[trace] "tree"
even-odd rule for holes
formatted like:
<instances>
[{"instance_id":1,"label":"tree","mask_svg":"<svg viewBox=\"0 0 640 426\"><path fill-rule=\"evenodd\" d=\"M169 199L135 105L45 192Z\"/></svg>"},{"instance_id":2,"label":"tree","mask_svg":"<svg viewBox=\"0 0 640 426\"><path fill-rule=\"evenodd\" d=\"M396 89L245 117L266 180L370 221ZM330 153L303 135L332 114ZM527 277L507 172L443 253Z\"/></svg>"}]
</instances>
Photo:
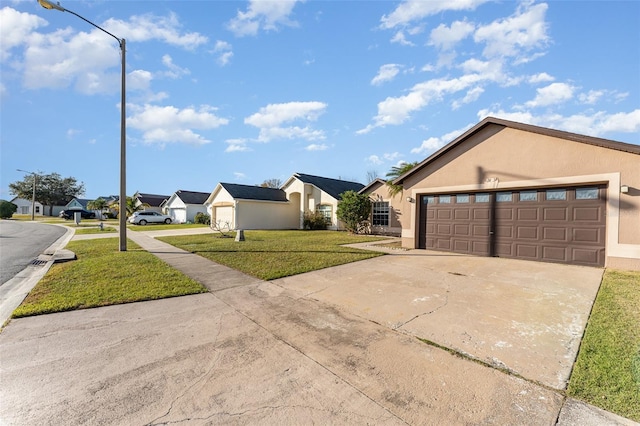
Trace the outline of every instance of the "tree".
<instances>
[{"instance_id":1,"label":"tree","mask_svg":"<svg viewBox=\"0 0 640 426\"><path fill-rule=\"evenodd\" d=\"M136 212L144 210L146 208L150 206L145 203L136 206L136 200L131 197L126 197L126 214L128 218ZM120 204L118 200L118 202L114 202L111 206L117 213L119 215Z\"/></svg>"},{"instance_id":2,"label":"tree","mask_svg":"<svg viewBox=\"0 0 640 426\"><path fill-rule=\"evenodd\" d=\"M282 183L280 179L276 178L271 178L273 179L268 179L263 182L264 183L260 184L261 187L270 188L275 188L277 189L281 187Z\"/></svg>"},{"instance_id":3,"label":"tree","mask_svg":"<svg viewBox=\"0 0 640 426\"><path fill-rule=\"evenodd\" d=\"M394 197L398 194L402 193L403 187L400 185L393 184L393 181L415 167L419 162L413 162L409 163L405 162L401 162L398 166L393 166L390 171L386 174L387 180L386 184L389 190L389 194Z\"/></svg>"},{"instance_id":4,"label":"tree","mask_svg":"<svg viewBox=\"0 0 640 426\"><path fill-rule=\"evenodd\" d=\"M378 171L374 170L368 170L366 174L366 179L367 184L371 183L379 177Z\"/></svg>"},{"instance_id":5,"label":"tree","mask_svg":"<svg viewBox=\"0 0 640 426\"><path fill-rule=\"evenodd\" d=\"M361 233L365 228L369 218L371 210L371 203L367 194L360 194L351 190L341 194L341 200L338 205L337 210L337 217L344 222L348 231L354 233Z\"/></svg>"},{"instance_id":6,"label":"tree","mask_svg":"<svg viewBox=\"0 0 640 426\"><path fill-rule=\"evenodd\" d=\"M0 200L0 218L4 219L11 218L13 214L17 211L17 206L14 204L8 201L4 200Z\"/></svg>"},{"instance_id":7,"label":"tree","mask_svg":"<svg viewBox=\"0 0 640 426\"><path fill-rule=\"evenodd\" d=\"M53 206L60 205L66 205L74 198L82 196L85 190L82 182L78 183L76 179L72 177L62 178L58 173L44 174L29 174L21 181L10 183L9 186L10 193L20 198L31 200L33 196L33 192L34 178L36 181L35 200L39 202L44 206L49 208L49 215L52 215Z\"/></svg>"},{"instance_id":8,"label":"tree","mask_svg":"<svg viewBox=\"0 0 640 426\"><path fill-rule=\"evenodd\" d=\"M95 199L97 200L89 201L87 204L87 208L90 210L95 210L100 211L101 215L108 208L107 201L100 197L101 198Z\"/></svg>"}]
</instances>

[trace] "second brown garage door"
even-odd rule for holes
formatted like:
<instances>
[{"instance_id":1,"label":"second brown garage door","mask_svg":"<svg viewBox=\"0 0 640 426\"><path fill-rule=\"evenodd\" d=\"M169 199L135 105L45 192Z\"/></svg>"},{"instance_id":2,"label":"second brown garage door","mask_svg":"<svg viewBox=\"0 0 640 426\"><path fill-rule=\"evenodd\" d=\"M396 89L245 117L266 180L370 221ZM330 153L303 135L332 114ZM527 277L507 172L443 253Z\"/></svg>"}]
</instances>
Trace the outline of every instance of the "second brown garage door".
<instances>
[{"instance_id":1,"label":"second brown garage door","mask_svg":"<svg viewBox=\"0 0 640 426\"><path fill-rule=\"evenodd\" d=\"M604 186L556 188L489 192L425 195L420 198L420 240L418 245L422 248L485 256L494 256L593 266L604 266L605 255L606 203L606 190Z\"/></svg>"}]
</instances>

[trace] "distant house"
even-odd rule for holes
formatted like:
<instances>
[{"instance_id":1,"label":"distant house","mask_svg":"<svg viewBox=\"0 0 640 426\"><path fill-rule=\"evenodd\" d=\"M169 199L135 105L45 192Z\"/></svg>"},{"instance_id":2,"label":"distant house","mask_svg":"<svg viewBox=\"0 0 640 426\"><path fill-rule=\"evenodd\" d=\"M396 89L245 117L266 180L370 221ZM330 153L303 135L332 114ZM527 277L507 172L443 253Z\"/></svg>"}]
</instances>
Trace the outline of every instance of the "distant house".
<instances>
[{"instance_id":1,"label":"distant house","mask_svg":"<svg viewBox=\"0 0 640 426\"><path fill-rule=\"evenodd\" d=\"M136 206L143 206L144 210L162 212L162 205L171 197L167 195L148 194L144 193L136 192L133 197Z\"/></svg>"},{"instance_id":2,"label":"distant house","mask_svg":"<svg viewBox=\"0 0 640 426\"><path fill-rule=\"evenodd\" d=\"M174 223L181 223L194 222L197 213L207 213L207 209L204 204L211 193L178 190L163 203L161 207L166 214L170 215Z\"/></svg>"},{"instance_id":3,"label":"distant house","mask_svg":"<svg viewBox=\"0 0 640 426\"><path fill-rule=\"evenodd\" d=\"M16 197L10 201L17 206L16 214L23 215L32 215L32 200L25 199ZM34 206L35 206L34 216L43 216L44 209L42 204L36 201Z\"/></svg>"},{"instance_id":4,"label":"distant house","mask_svg":"<svg viewBox=\"0 0 640 426\"><path fill-rule=\"evenodd\" d=\"M212 221L230 229L296 229L298 225L298 212L287 199L286 194L283 190L263 187L228 183L219 183L206 200L205 204Z\"/></svg>"},{"instance_id":5,"label":"distant house","mask_svg":"<svg viewBox=\"0 0 640 426\"><path fill-rule=\"evenodd\" d=\"M337 219L337 207L343 193L350 190L358 192L364 188L364 184L337 179L322 177L299 173L294 173L284 184L282 187L286 194L288 199L298 212L298 224L296 228L303 229L303 217L306 212L319 212L324 215L330 224L327 229L339 230L344 228L343 224Z\"/></svg>"},{"instance_id":6,"label":"distant house","mask_svg":"<svg viewBox=\"0 0 640 426\"><path fill-rule=\"evenodd\" d=\"M372 210L370 220L370 230L372 234L400 236L402 229L402 221L404 217L403 211L402 192L393 197L389 194L389 188L384 180L378 178L360 190L360 193L369 195L372 205ZM411 219L408 214L406 220Z\"/></svg>"}]
</instances>

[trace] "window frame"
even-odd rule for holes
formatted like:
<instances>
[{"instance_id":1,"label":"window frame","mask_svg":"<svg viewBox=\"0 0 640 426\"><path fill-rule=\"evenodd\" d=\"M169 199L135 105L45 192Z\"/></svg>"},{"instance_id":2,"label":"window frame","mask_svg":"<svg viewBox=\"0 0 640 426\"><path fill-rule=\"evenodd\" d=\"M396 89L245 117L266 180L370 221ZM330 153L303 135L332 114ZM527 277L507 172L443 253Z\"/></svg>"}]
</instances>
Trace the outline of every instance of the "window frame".
<instances>
[{"instance_id":1,"label":"window frame","mask_svg":"<svg viewBox=\"0 0 640 426\"><path fill-rule=\"evenodd\" d=\"M372 222L372 226L388 227L390 222L390 203L387 201L373 201L372 204L372 212L371 216Z\"/></svg>"}]
</instances>

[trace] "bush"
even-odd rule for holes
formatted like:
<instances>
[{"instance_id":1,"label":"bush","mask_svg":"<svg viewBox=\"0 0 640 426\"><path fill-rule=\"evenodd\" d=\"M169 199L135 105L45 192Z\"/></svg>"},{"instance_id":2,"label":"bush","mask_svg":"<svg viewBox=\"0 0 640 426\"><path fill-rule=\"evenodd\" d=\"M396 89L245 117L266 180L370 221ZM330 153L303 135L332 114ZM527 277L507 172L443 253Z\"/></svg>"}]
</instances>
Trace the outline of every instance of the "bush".
<instances>
[{"instance_id":1,"label":"bush","mask_svg":"<svg viewBox=\"0 0 640 426\"><path fill-rule=\"evenodd\" d=\"M17 211L17 206L14 204L8 201L4 200L0 200L0 218L7 219L7 218L11 218L13 214Z\"/></svg>"},{"instance_id":2,"label":"bush","mask_svg":"<svg viewBox=\"0 0 640 426\"><path fill-rule=\"evenodd\" d=\"M211 219L209 215L205 213L199 212L195 215L194 220L195 224L201 224L210 225L211 223Z\"/></svg>"},{"instance_id":3,"label":"bush","mask_svg":"<svg viewBox=\"0 0 640 426\"><path fill-rule=\"evenodd\" d=\"M329 224L327 219L322 213L318 212L312 212L314 213L308 211L304 213L303 222L303 228L306 230L326 230Z\"/></svg>"},{"instance_id":4,"label":"bush","mask_svg":"<svg viewBox=\"0 0 640 426\"><path fill-rule=\"evenodd\" d=\"M344 222L347 230L353 233L364 233L368 228L368 221L371 211L371 203L367 194L360 194L353 191L347 191L341 194L341 202L338 204L337 213L338 218Z\"/></svg>"}]
</instances>

